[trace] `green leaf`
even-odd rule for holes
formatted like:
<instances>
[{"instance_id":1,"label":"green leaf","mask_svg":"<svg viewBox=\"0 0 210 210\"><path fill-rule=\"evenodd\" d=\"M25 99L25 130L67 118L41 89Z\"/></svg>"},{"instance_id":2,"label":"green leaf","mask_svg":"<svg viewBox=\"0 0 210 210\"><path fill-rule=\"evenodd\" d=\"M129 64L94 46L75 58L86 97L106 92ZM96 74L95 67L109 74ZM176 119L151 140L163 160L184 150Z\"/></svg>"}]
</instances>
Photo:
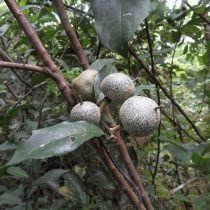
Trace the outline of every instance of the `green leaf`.
<instances>
[{"instance_id":1,"label":"green leaf","mask_svg":"<svg viewBox=\"0 0 210 210\"><path fill-rule=\"evenodd\" d=\"M98 73L97 73L94 85L95 96L97 103L104 99L104 94L100 91L100 87L101 83L105 77L112 73L114 73L118 72L115 66L112 65L114 59L98 59L92 64L91 64L90 68L92 68L98 71Z\"/></svg>"},{"instance_id":2,"label":"green leaf","mask_svg":"<svg viewBox=\"0 0 210 210\"><path fill-rule=\"evenodd\" d=\"M175 193L172 197L176 199L176 200L188 202L190 201L188 197L184 195L176 193L176 195Z\"/></svg>"},{"instance_id":3,"label":"green leaf","mask_svg":"<svg viewBox=\"0 0 210 210\"><path fill-rule=\"evenodd\" d=\"M6 205L4 204L8 205L12 205L21 204L22 202L20 198L15 194L11 192L6 192L0 195L0 205Z\"/></svg>"},{"instance_id":4,"label":"green leaf","mask_svg":"<svg viewBox=\"0 0 210 210\"><path fill-rule=\"evenodd\" d=\"M100 40L106 47L113 51L119 52L124 54L127 50L127 45L129 40L132 36L139 26L148 15L150 10L150 0L133 0L132 2L125 0L111 0L107 1L101 0L95 0L93 4L93 11L95 19L95 27Z\"/></svg>"},{"instance_id":5,"label":"green leaf","mask_svg":"<svg viewBox=\"0 0 210 210\"><path fill-rule=\"evenodd\" d=\"M169 142L169 144L165 145L164 148L165 149L171 154L178 159L184 162L185 163L189 164L191 159L191 155L187 153L189 152L183 147L183 145L177 142L172 141L168 139L164 136L161 136L159 137L161 141L165 142Z\"/></svg>"},{"instance_id":6,"label":"green leaf","mask_svg":"<svg viewBox=\"0 0 210 210\"><path fill-rule=\"evenodd\" d=\"M205 154L210 152L210 143L208 143L205 147L202 152L203 157Z\"/></svg>"},{"instance_id":7,"label":"green leaf","mask_svg":"<svg viewBox=\"0 0 210 210\"><path fill-rule=\"evenodd\" d=\"M8 111L5 116L1 119L0 120L0 125L2 125L2 127L6 128L9 124L11 120L15 118L19 112L27 109L33 106L30 104L22 104L24 105L20 105Z\"/></svg>"},{"instance_id":8,"label":"green leaf","mask_svg":"<svg viewBox=\"0 0 210 210\"><path fill-rule=\"evenodd\" d=\"M16 164L26 160L35 159L44 159L49 157L63 155L71 152L75 150L88 140L94 137L98 137L104 134L100 128L95 125L88 122L82 121L75 122L65 122L49 127L38 130L33 131L31 138L20 143L11 159L7 164L7 166Z\"/></svg>"},{"instance_id":9,"label":"green leaf","mask_svg":"<svg viewBox=\"0 0 210 210\"><path fill-rule=\"evenodd\" d=\"M4 151L16 149L16 145L15 144L7 143L9 142L5 142L1 144L0 145L0 151Z\"/></svg>"},{"instance_id":10,"label":"green leaf","mask_svg":"<svg viewBox=\"0 0 210 210\"><path fill-rule=\"evenodd\" d=\"M203 157L197 152L195 152L193 153L191 158L194 163L198 164L202 161Z\"/></svg>"},{"instance_id":11,"label":"green leaf","mask_svg":"<svg viewBox=\"0 0 210 210\"><path fill-rule=\"evenodd\" d=\"M10 167L7 169L7 173L14 176L14 177L23 178L29 178L29 177L26 171L25 171L19 167Z\"/></svg>"},{"instance_id":12,"label":"green leaf","mask_svg":"<svg viewBox=\"0 0 210 210\"><path fill-rule=\"evenodd\" d=\"M105 66L113 63L114 61L114 59L98 59L92 63L89 68L90 69L94 69L98 71L102 70Z\"/></svg>"},{"instance_id":13,"label":"green leaf","mask_svg":"<svg viewBox=\"0 0 210 210\"><path fill-rule=\"evenodd\" d=\"M173 141L164 136L160 136L160 140L164 142L168 142L169 144L163 147L170 153L175 157L183 162L187 164L190 164L191 162L191 158L193 161L197 161L201 160L202 156L202 152L208 143L205 142L198 145L196 144L182 144L178 142Z\"/></svg>"},{"instance_id":14,"label":"green leaf","mask_svg":"<svg viewBox=\"0 0 210 210\"><path fill-rule=\"evenodd\" d=\"M58 169L54 169L52 170L51 170L46 173L42 176L40 177L36 180L32 182L32 185L39 185L45 183L49 181L53 181L58 179L61 176L69 171L70 170Z\"/></svg>"},{"instance_id":15,"label":"green leaf","mask_svg":"<svg viewBox=\"0 0 210 210\"><path fill-rule=\"evenodd\" d=\"M92 184L97 185L97 187L108 190L114 190L115 188L113 181L108 174L108 172L104 170L101 168L102 169L98 169L89 179L89 182L94 183Z\"/></svg>"},{"instance_id":16,"label":"green leaf","mask_svg":"<svg viewBox=\"0 0 210 210\"><path fill-rule=\"evenodd\" d=\"M85 187L83 182L82 181L82 180L79 175L75 174L77 173L70 172L69 173L64 175L66 182L69 187L69 188L73 190L76 196L76 198L79 198L82 203L85 204L86 204L87 200L87 195L85 191Z\"/></svg>"},{"instance_id":17,"label":"green leaf","mask_svg":"<svg viewBox=\"0 0 210 210\"><path fill-rule=\"evenodd\" d=\"M153 91L155 91L156 87L155 89L155 85L151 84L152 85L140 85L136 87L135 91L135 95L139 95L143 93L143 90L148 90L152 92Z\"/></svg>"}]
</instances>

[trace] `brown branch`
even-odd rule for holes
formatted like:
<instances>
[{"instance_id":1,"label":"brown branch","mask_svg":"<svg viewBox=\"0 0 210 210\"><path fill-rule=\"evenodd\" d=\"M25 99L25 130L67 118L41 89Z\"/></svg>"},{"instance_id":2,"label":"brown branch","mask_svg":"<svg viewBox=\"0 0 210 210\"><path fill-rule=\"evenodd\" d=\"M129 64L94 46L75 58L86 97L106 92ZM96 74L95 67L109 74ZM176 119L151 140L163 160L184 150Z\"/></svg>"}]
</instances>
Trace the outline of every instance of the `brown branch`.
<instances>
[{"instance_id":1,"label":"brown branch","mask_svg":"<svg viewBox=\"0 0 210 210\"><path fill-rule=\"evenodd\" d=\"M71 40L78 58L79 59L81 64L87 64L85 65L87 66L83 65L83 69L87 69L89 65L88 61L85 55L81 45L76 35L76 34L71 26L70 21L69 21L66 13L65 8L62 1L58 0L54 0L54 3L57 9L58 13L59 16L67 35L68 35L69 39ZM112 172L113 175L125 192L128 196L130 191L128 187L129 186L123 176L117 168L113 171L114 164L107 154L105 156L105 161L108 166ZM125 146L124 150L126 150L128 155L128 152L126 146ZM135 170L135 168L133 168L135 172L133 172L138 176L136 171ZM130 163L131 162L132 164L132 162L129 156ZM145 191L143 191L143 196L145 193ZM129 196L131 200L133 198ZM151 207L151 202L149 206L150 207ZM154 208L147 208L149 209L153 209ZM141 188L142 190L142 185Z\"/></svg>"},{"instance_id":2,"label":"brown branch","mask_svg":"<svg viewBox=\"0 0 210 210\"><path fill-rule=\"evenodd\" d=\"M88 59L87 58L81 45L80 41L79 41L75 32L71 25L70 21L69 20L66 12L65 7L62 0L55 0L53 1L56 7L58 15L59 15L61 22L66 33L68 37L72 43L74 50L76 54L83 69L84 70L88 69L89 65Z\"/></svg>"},{"instance_id":3,"label":"brown branch","mask_svg":"<svg viewBox=\"0 0 210 210\"><path fill-rule=\"evenodd\" d=\"M15 100L18 100L17 96L15 94L8 84L8 83L9 82L5 81L3 82L6 87L8 91L12 96Z\"/></svg>"},{"instance_id":4,"label":"brown branch","mask_svg":"<svg viewBox=\"0 0 210 210\"><path fill-rule=\"evenodd\" d=\"M57 84L60 90L69 104L74 104L74 99L70 88L68 82L67 82L62 74L54 63L44 47L42 43L34 30L29 22L23 14L18 6L17 2L14 0L5 0L6 3L10 10L13 14L22 28L36 50L38 54L47 68L44 69L46 74L57 82ZM112 162L109 157L110 156L104 155L104 159L107 165L112 172L113 175L120 185L136 207L141 210L143 210L142 205L140 204L138 199L132 189L128 184L120 172L114 167Z\"/></svg>"},{"instance_id":5,"label":"brown branch","mask_svg":"<svg viewBox=\"0 0 210 210\"><path fill-rule=\"evenodd\" d=\"M5 68L9 68L13 69L11 68L21 69L26 71L30 71L34 72L43 73L45 74L46 73L43 67L41 67L29 64L14 63L12 62L0 61L0 69Z\"/></svg>"},{"instance_id":6,"label":"brown branch","mask_svg":"<svg viewBox=\"0 0 210 210\"><path fill-rule=\"evenodd\" d=\"M170 116L168 116L164 110L163 108L161 112L161 113L170 121L172 125L178 127L178 129L179 129L187 136L193 140L199 143L197 140L186 131L183 129L179 123L176 122L178 121L174 121Z\"/></svg>"},{"instance_id":7,"label":"brown branch","mask_svg":"<svg viewBox=\"0 0 210 210\"><path fill-rule=\"evenodd\" d=\"M140 177L139 176L134 166L129 154L126 146L121 136L120 131L117 131L115 134L116 137L115 140L119 150L125 162L126 167L130 176L136 185L137 185L138 189L136 190L139 190L141 194L142 200L147 210L152 210L154 209L152 205L149 197L146 191L145 190ZM111 117L109 118L113 118L111 113L108 107L104 110L106 110L106 113ZM116 126L115 124L114 126Z\"/></svg>"},{"instance_id":8,"label":"brown branch","mask_svg":"<svg viewBox=\"0 0 210 210\"><path fill-rule=\"evenodd\" d=\"M46 81L44 81L32 87L31 90L30 90L18 100L16 102L12 107L11 109L15 108L16 106L28 96L33 93L33 91L41 87L46 84Z\"/></svg>"},{"instance_id":9,"label":"brown branch","mask_svg":"<svg viewBox=\"0 0 210 210\"><path fill-rule=\"evenodd\" d=\"M127 182L124 177L121 173L117 168L110 158L106 151L104 149L98 142L97 140L93 140L94 146L101 155L108 168L109 168L112 174L117 181L120 186L122 189L127 195L135 206L140 210L144 210L145 209L140 202L130 186Z\"/></svg>"},{"instance_id":10,"label":"brown branch","mask_svg":"<svg viewBox=\"0 0 210 210\"><path fill-rule=\"evenodd\" d=\"M13 62L14 62L13 59L6 54L5 51L0 48L0 56L4 61ZM22 78L16 71L16 70L11 68L11 70L20 81L24 84L29 87L31 87L31 85Z\"/></svg>"},{"instance_id":11,"label":"brown branch","mask_svg":"<svg viewBox=\"0 0 210 210\"><path fill-rule=\"evenodd\" d=\"M181 107L175 100L175 99L171 97L170 93L164 88L162 84L153 74L140 58L138 56L134 50L130 45L129 47L129 51L134 58L135 58L138 63L146 72L151 78L154 82L154 83L158 85L158 86L163 92L166 96L166 97L170 99L173 104L174 104L181 114L182 114L192 127L196 134L199 136L202 141L206 142L206 140L201 134L198 128L197 127L191 120Z\"/></svg>"},{"instance_id":12,"label":"brown branch","mask_svg":"<svg viewBox=\"0 0 210 210\"><path fill-rule=\"evenodd\" d=\"M74 104L74 100L73 95L68 83L65 79L63 75L53 61L42 43L39 38L35 31L32 27L30 23L24 15L20 9L16 1L14 0L5 0L5 2L23 30L37 52L39 56L43 62L45 66L49 68L46 72L51 78L55 80L57 84L59 89L62 93L66 99L69 104Z\"/></svg>"},{"instance_id":13,"label":"brown branch","mask_svg":"<svg viewBox=\"0 0 210 210\"><path fill-rule=\"evenodd\" d=\"M126 146L121 136L119 131L114 135L117 137L116 140L116 144L117 144L121 154L122 154L123 157L126 164L126 167L130 176L137 186L139 191L141 192L142 199L145 206L147 210L152 210L154 209L152 205L149 197L146 191L145 190L140 177L139 177L131 159Z\"/></svg>"}]
</instances>

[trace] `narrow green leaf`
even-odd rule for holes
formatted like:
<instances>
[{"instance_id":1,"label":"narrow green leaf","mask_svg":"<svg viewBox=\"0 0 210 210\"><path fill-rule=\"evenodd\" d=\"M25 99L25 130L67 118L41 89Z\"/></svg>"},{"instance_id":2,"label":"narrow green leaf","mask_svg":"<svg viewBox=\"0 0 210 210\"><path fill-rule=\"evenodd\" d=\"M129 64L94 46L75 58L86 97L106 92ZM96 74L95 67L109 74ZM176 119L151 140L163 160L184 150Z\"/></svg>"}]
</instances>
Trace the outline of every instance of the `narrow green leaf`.
<instances>
[{"instance_id":1,"label":"narrow green leaf","mask_svg":"<svg viewBox=\"0 0 210 210\"><path fill-rule=\"evenodd\" d=\"M29 104L23 104L21 105L20 105L8 111L5 116L1 119L0 120L0 126L1 124L3 128L4 126L4 128L8 126L11 120L15 118L20 111L25 110L31 107L33 105Z\"/></svg>"},{"instance_id":2,"label":"narrow green leaf","mask_svg":"<svg viewBox=\"0 0 210 210\"><path fill-rule=\"evenodd\" d=\"M189 202L190 201L188 197L184 195L176 193L176 194L173 195L173 198L177 199L176 200Z\"/></svg>"},{"instance_id":3,"label":"narrow green leaf","mask_svg":"<svg viewBox=\"0 0 210 210\"><path fill-rule=\"evenodd\" d=\"M19 167L10 167L7 169L7 173L14 176L14 177L23 178L29 178L29 177L26 171L25 171Z\"/></svg>"},{"instance_id":4,"label":"narrow green leaf","mask_svg":"<svg viewBox=\"0 0 210 210\"><path fill-rule=\"evenodd\" d=\"M79 147L85 142L94 137L98 137L104 134L100 128L95 125L88 122L82 121L78 121L76 122L65 122L49 127L38 130L33 131L31 138L20 143L11 159L7 164L7 166L17 164L23 161L33 159L43 159L54 156L58 156L66 154L75 150Z\"/></svg>"},{"instance_id":5,"label":"narrow green leaf","mask_svg":"<svg viewBox=\"0 0 210 210\"><path fill-rule=\"evenodd\" d=\"M70 170L58 169L55 169L51 170L46 173L45 174L34 181L33 180L32 185L39 185L45 183L49 181L53 181L58 179L61 176L69 171Z\"/></svg>"}]
</instances>

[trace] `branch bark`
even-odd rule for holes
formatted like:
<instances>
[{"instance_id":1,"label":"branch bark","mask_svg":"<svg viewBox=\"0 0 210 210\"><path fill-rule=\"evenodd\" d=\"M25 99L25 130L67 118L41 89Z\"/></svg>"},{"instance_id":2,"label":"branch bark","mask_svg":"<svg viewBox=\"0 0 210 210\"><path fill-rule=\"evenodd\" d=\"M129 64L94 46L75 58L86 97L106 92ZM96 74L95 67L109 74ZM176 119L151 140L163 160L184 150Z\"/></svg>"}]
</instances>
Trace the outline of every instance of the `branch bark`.
<instances>
[{"instance_id":1,"label":"branch bark","mask_svg":"<svg viewBox=\"0 0 210 210\"><path fill-rule=\"evenodd\" d=\"M46 74L46 73L43 67L35 66L36 65L24 64L17 63L2 61L0 61L0 68L1 66L0 70L2 68L10 68L23 69L21 70L36 72Z\"/></svg>"},{"instance_id":2,"label":"branch bark","mask_svg":"<svg viewBox=\"0 0 210 210\"><path fill-rule=\"evenodd\" d=\"M141 194L142 200L147 210L153 210L154 209L152 205L149 197L146 191L145 190L140 177L137 172L134 166L129 154L126 146L121 136L120 131L117 131L115 134L116 137L115 140L121 154L126 164L125 164L129 174L132 179L137 186ZM107 106L106 111L106 113L111 117L109 118L113 118L110 111ZM115 124L114 126L116 126Z\"/></svg>"},{"instance_id":3,"label":"branch bark","mask_svg":"<svg viewBox=\"0 0 210 210\"><path fill-rule=\"evenodd\" d=\"M55 0L53 1L56 7L62 24L70 40L74 46L76 53L77 51L77 56L81 63L87 62L85 64L89 66L89 64L83 50L79 40L78 39L75 32L73 30L67 16L63 2L59 0ZM131 193L132 190L125 179L121 173L115 166L109 156L103 152L103 154L105 162L110 170L111 170L113 175L125 192L130 198L132 200L133 200L133 196ZM145 206L150 210L154 209L153 208L151 204L150 200L146 192L143 187L143 185L139 183L140 178L139 178L134 166L133 166L131 170L127 170L131 173L132 177L136 177L136 181L138 179L138 186L139 188L140 186L143 199L147 205ZM121 154L124 151L123 157L125 153L127 155L125 160L129 160L129 165L133 165L129 155L126 147L124 143L123 142L124 146L122 150L122 151L120 150ZM117 137L120 142L120 139L123 143L122 137L121 139L120 133ZM116 168L113 170L114 166Z\"/></svg>"},{"instance_id":4,"label":"branch bark","mask_svg":"<svg viewBox=\"0 0 210 210\"><path fill-rule=\"evenodd\" d=\"M0 48L0 57L5 61L10 62L14 62L13 59L6 54L5 51ZM18 79L24 84L29 87L31 87L31 85L27 82L17 73L15 69L11 69L11 70Z\"/></svg>"},{"instance_id":5,"label":"branch bark","mask_svg":"<svg viewBox=\"0 0 210 210\"><path fill-rule=\"evenodd\" d=\"M24 15L18 5L16 1L17 0L5 0L5 2L12 13L13 15L16 19L30 41L33 46L36 50L39 56L43 62L45 66L49 68L47 72L47 73L52 79L56 81L57 84L59 89L69 104L73 104L75 103L72 92L67 81L65 79L63 75L53 61L42 43L35 31L32 27L30 23Z\"/></svg>"},{"instance_id":6,"label":"branch bark","mask_svg":"<svg viewBox=\"0 0 210 210\"><path fill-rule=\"evenodd\" d=\"M65 31L67 35L71 41L75 52L83 69L84 70L88 69L89 65L89 64L88 60L86 56L79 40L78 39L76 34L74 30L71 26L71 24L69 20L66 12L65 7L62 0L55 0L53 1L56 7L58 15L59 15L61 22Z\"/></svg>"},{"instance_id":7,"label":"branch bark","mask_svg":"<svg viewBox=\"0 0 210 210\"><path fill-rule=\"evenodd\" d=\"M141 202L139 200L136 195L128 184L124 177L121 173L116 167L115 165L109 157L109 156L102 146L98 144L98 140L96 140L95 142L94 140L94 145L97 150L101 155L102 153L102 157L107 166L110 170L115 178L122 189L127 195L131 200L134 205L140 210L144 210L145 209Z\"/></svg>"}]
</instances>

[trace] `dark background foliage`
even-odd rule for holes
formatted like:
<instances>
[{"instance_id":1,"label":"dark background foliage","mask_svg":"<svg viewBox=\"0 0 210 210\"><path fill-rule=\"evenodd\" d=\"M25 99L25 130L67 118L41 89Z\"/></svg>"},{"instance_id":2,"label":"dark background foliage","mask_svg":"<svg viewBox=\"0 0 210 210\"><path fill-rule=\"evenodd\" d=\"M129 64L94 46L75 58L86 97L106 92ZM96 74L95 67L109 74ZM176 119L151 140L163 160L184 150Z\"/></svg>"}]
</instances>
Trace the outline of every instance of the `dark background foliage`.
<instances>
[{"instance_id":1,"label":"dark background foliage","mask_svg":"<svg viewBox=\"0 0 210 210\"><path fill-rule=\"evenodd\" d=\"M150 7L146 3L142 9L150 11L149 15L143 16L141 25L134 23L135 34L129 37L129 44L132 45L138 55L151 70L156 69L155 76L162 86L181 107L191 120L190 124L179 110L163 91L128 52L126 42L118 43L122 48L117 46L113 49L109 46L121 38L118 31L109 31L109 26L116 23L115 18L116 12L110 13L106 31L94 30L102 16L92 5L92 1L66 0L66 8L70 19L92 67L104 70L105 74L118 70L127 74L135 80L137 95L149 96L156 101L160 100L162 108L162 120L160 129L150 136L143 138L134 138L123 132L121 132L133 161L143 181L145 188L149 193L155 209L189 209L204 210L209 209L210 199L210 146L209 142L210 134L210 117L209 113L210 103L210 22L209 18L210 8L209 1L188 1L189 5L182 5L173 1L152 1ZM94 209L133 209L128 199L118 186L99 155L91 145L86 143L71 153L60 156L53 154L45 157L40 149L37 155L44 157L36 159L30 154L20 164L16 158L17 163L5 166L23 141L30 138L33 130L49 127L65 121L69 121L69 112L71 108L67 106L54 81L41 74L12 69L0 69L0 159L1 165L0 176L0 209L10 210L35 209L43 210L48 209L81 209L85 210ZM55 9L51 1L19 0L18 3L34 28L54 61L62 71L69 83L82 71L81 67L72 47L72 43L68 40ZM38 65L42 65L36 53L4 2L0 0L0 60ZM113 158L121 170L127 173L123 160L114 141L107 139L105 143ZM105 33L111 34L112 42L102 44ZM113 106L112 110L116 121L118 121L118 107ZM101 130L93 129L93 136L100 135ZM192 124L196 126L203 137L198 136ZM76 133L76 138L80 139L80 133ZM120 11L117 6L115 10ZM84 141L89 140L88 136Z\"/></svg>"}]
</instances>

